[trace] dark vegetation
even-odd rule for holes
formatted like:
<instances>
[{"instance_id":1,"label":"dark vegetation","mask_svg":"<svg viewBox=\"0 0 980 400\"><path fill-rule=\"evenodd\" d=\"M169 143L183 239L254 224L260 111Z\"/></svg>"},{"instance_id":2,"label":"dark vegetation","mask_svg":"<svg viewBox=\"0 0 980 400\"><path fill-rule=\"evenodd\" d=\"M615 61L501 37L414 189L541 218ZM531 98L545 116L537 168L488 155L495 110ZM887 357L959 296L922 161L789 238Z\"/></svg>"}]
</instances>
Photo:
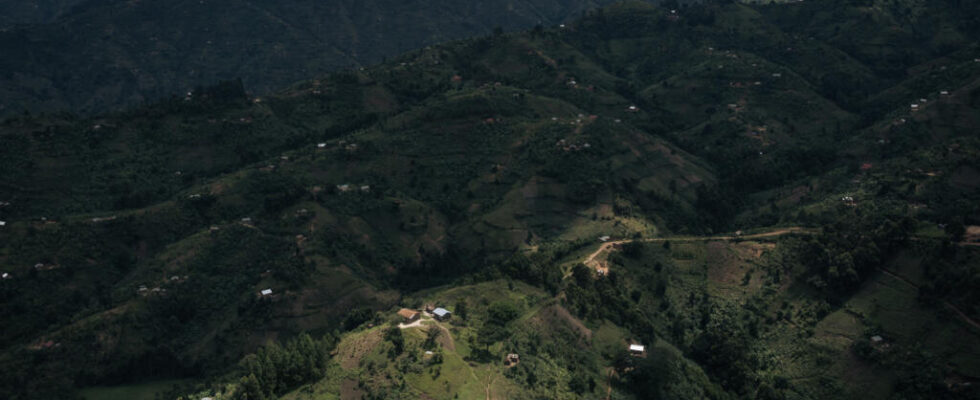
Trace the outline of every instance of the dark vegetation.
<instances>
[{"instance_id":1,"label":"dark vegetation","mask_svg":"<svg viewBox=\"0 0 980 400\"><path fill-rule=\"evenodd\" d=\"M302 0L287 5L267 0L254 1L224 0L202 2L154 3L149 2L127 3L114 0L44 0L31 2L0 0L0 52L5 55L0 63L0 116L23 112L58 112L66 110L101 112L153 101L217 81L242 77L255 92L266 93L315 74L376 63L404 52L449 40L490 33L494 29L525 29L537 24L556 24L609 1L566 0L558 2L534 0L515 4L427 2L408 6L387 1L362 2ZM74 65L72 73L65 73L64 65Z\"/></svg>"}]
</instances>

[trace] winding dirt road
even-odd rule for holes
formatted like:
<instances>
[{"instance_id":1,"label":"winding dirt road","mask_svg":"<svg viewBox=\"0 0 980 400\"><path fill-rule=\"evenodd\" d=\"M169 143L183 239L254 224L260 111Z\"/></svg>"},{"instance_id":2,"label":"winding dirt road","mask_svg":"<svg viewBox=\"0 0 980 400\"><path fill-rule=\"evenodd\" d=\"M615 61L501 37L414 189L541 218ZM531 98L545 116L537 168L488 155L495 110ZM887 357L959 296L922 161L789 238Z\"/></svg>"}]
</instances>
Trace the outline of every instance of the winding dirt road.
<instances>
[{"instance_id":1,"label":"winding dirt road","mask_svg":"<svg viewBox=\"0 0 980 400\"><path fill-rule=\"evenodd\" d=\"M595 258L612 247L634 242L661 242L670 241L674 242L697 241L732 240L740 239L747 240L774 237L790 234L799 233L813 233L815 230L798 227L788 227L767 232L745 235L707 236L681 236L654 238L618 240L604 243L594 252L584 259L583 264L594 268L596 264Z\"/></svg>"}]
</instances>

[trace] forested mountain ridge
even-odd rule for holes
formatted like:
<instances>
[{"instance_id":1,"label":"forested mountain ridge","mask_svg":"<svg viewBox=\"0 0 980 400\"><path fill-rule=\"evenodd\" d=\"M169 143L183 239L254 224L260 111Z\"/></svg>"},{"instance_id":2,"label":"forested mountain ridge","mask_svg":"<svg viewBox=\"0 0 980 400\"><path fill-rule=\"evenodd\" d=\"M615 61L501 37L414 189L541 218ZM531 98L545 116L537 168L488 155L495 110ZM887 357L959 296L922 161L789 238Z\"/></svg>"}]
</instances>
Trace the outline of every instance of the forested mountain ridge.
<instances>
[{"instance_id":1,"label":"forested mountain ridge","mask_svg":"<svg viewBox=\"0 0 980 400\"><path fill-rule=\"evenodd\" d=\"M605 8L566 26L482 37L414 51L380 65L328 74L266 96L247 95L242 82L228 82L128 111L88 118L60 115L11 117L0 126L0 217L0 265L14 277L0 282L4 370L0 388L6 398L70 397L75 388L167 378L194 378L179 394L301 398L480 397L491 392L510 398L596 398L608 393L635 398L918 398L975 396L958 384L978 376L976 333L944 304L977 320L976 255L965 228L978 225L978 143L973 131L980 106L980 64L965 21L975 16L972 5L949 1L918 15L918 21L940 20L945 28L902 30L904 8L833 2L754 6L715 1L676 10L629 2ZM388 329L395 306L420 307L431 301L461 314L444 332ZM729 242L696 239L697 235L780 226L809 226L807 236ZM601 258L607 277L579 264L604 234L618 239L659 237L675 239L628 246ZM628 341L647 343L651 357L630 362L623 350ZM498 357L520 352L520 365L500 369ZM244 357L269 341L285 343ZM290 340L302 331L319 338ZM910 43L890 45L895 35Z\"/></svg>"},{"instance_id":2,"label":"forested mountain ridge","mask_svg":"<svg viewBox=\"0 0 980 400\"><path fill-rule=\"evenodd\" d=\"M81 3L86 0L38 0L32 1L10 0L0 1L0 30L5 30L20 25L47 23L57 19L58 17L67 13L76 5Z\"/></svg>"},{"instance_id":3,"label":"forested mountain ridge","mask_svg":"<svg viewBox=\"0 0 980 400\"><path fill-rule=\"evenodd\" d=\"M433 1L394 2L383 0L361 1L337 0L328 1L306 0L284 2L267 0L151 1L90 0L82 3L48 23L16 26L0 32L0 114L6 115L24 110L92 113L142 104L220 80L242 78L249 90L261 94L308 77L337 69L376 63L385 58L427 45L491 32L495 27L510 30L528 28L537 24L553 25L611 0L532 0L476 2Z\"/></svg>"}]
</instances>

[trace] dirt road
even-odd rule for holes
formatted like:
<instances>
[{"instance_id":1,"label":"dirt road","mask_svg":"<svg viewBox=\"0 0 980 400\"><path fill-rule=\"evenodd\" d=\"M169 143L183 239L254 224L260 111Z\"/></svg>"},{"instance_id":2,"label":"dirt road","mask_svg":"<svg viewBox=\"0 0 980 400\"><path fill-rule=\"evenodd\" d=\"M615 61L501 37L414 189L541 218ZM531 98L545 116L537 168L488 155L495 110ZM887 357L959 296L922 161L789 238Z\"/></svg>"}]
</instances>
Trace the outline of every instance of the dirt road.
<instances>
[{"instance_id":1,"label":"dirt road","mask_svg":"<svg viewBox=\"0 0 980 400\"><path fill-rule=\"evenodd\" d=\"M814 230L798 227L789 227L761 233L746 235L708 236L682 236L655 238L635 239L618 240L604 243L594 252L584 259L583 264L590 267L595 267L595 258L604 252L615 246L638 241L641 242L662 242L669 241L674 242L697 241L732 240L738 239L747 240L774 237L796 233L812 233Z\"/></svg>"}]
</instances>

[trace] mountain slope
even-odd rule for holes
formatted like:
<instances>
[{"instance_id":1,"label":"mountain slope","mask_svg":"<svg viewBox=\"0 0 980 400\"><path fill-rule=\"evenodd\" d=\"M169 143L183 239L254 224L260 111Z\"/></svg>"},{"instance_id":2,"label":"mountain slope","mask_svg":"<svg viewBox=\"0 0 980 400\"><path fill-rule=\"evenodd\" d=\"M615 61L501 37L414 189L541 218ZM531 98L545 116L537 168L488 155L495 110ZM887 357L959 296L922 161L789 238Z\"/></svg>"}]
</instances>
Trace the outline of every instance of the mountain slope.
<instances>
[{"instance_id":1,"label":"mountain slope","mask_svg":"<svg viewBox=\"0 0 980 400\"><path fill-rule=\"evenodd\" d=\"M31 1L5 0L0 2L0 30L10 29L15 26L21 25L43 23L48 23L69 12L72 7L83 2L85 0L47 0Z\"/></svg>"},{"instance_id":2,"label":"mountain slope","mask_svg":"<svg viewBox=\"0 0 980 400\"><path fill-rule=\"evenodd\" d=\"M932 31L908 34L921 39L899 75L835 43L801 35L784 18L832 7L851 21L863 21L862 5L809 3L759 6L708 3L672 12L642 3L616 4L563 27L487 36L414 51L377 66L333 73L263 96L251 96L235 80L125 112L86 118L64 115L10 117L0 127L0 185L3 189L0 265L14 277L0 282L0 317L4 321L2 363L17 373L2 378L6 397L69 396L75 387L177 377L238 379L233 362L265 342L308 332L352 331L341 342L381 333L367 325L388 321L373 314L476 283L505 278L526 282L520 315L541 323L515 336L488 337L486 358L466 359L487 368L504 346L526 346L535 335L564 338L586 329L606 332L606 348L622 345L629 337L680 354L686 375L676 377L691 397L755 396L757 390L806 398L849 397L862 392L861 382L848 381L844 362L818 379L784 373L824 365L830 357L867 368L873 360L847 358L856 330L874 327L879 314L868 311L831 350L796 336L824 330L823 317L844 314L881 267L921 274L923 313L955 326L934 307L945 301L973 316L975 255L941 240L960 240L935 225L978 225L975 121L980 65L968 57L975 43L960 38L942 51L931 48ZM601 279L579 264L599 235L625 238L757 229L779 224L812 226L815 236L770 244L703 247L665 242L610 259L612 275ZM618 358L621 353L583 342L584 361L555 350L526 364L548 369L554 383L541 389L529 375L507 376L512 394L552 390L570 398L599 394L604 367L623 373L610 390L640 394ZM884 364L885 374L871 373L878 399L897 393L949 393L930 385L955 374L974 377L976 369L962 363L919 378L929 389L901 387L890 375L909 373L896 364ZM322 382L328 396L342 389L360 366ZM805 357L763 363L767 346L792 354L800 344ZM380 367L370 389L395 390ZM491 313L481 299L473 314L482 326ZM951 1L938 7L950 21L959 9ZM883 35L894 23L860 25ZM878 35L871 35L848 45L873 47ZM914 302L915 292L902 290L895 301ZM793 320L783 303L806 308ZM409 393L450 397L429 387ZM913 257L897 249L922 242ZM902 333L902 346L915 346L914 335ZM929 340L926 349L956 351ZM731 253L740 254L737 268L727 264ZM412 376L425 386L444 381ZM907 105L929 97L915 113ZM885 333L901 327L889 318Z\"/></svg>"},{"instance_id":3,"label":"mountain slope","mask_svg":"<svg viewBox=\"0 0 980 400\"><path fill-rule=\"evenodd\" d=\"M0 48L5 55L0 64L0 115L23 110L95 112L135 105L224 80L242 78L251 91L263 93L310 76L341 68L375 63L387 57L430 44L486 33L497 27L512 30L540 24L553 24L610 1L564 0L532 0L486 3L428 2L298 1L291 2L234 0L157 2L132 2L113 0L98 0L85 2L51 23L18 27L0 33Z\"/></svg>"}]
</instances>

